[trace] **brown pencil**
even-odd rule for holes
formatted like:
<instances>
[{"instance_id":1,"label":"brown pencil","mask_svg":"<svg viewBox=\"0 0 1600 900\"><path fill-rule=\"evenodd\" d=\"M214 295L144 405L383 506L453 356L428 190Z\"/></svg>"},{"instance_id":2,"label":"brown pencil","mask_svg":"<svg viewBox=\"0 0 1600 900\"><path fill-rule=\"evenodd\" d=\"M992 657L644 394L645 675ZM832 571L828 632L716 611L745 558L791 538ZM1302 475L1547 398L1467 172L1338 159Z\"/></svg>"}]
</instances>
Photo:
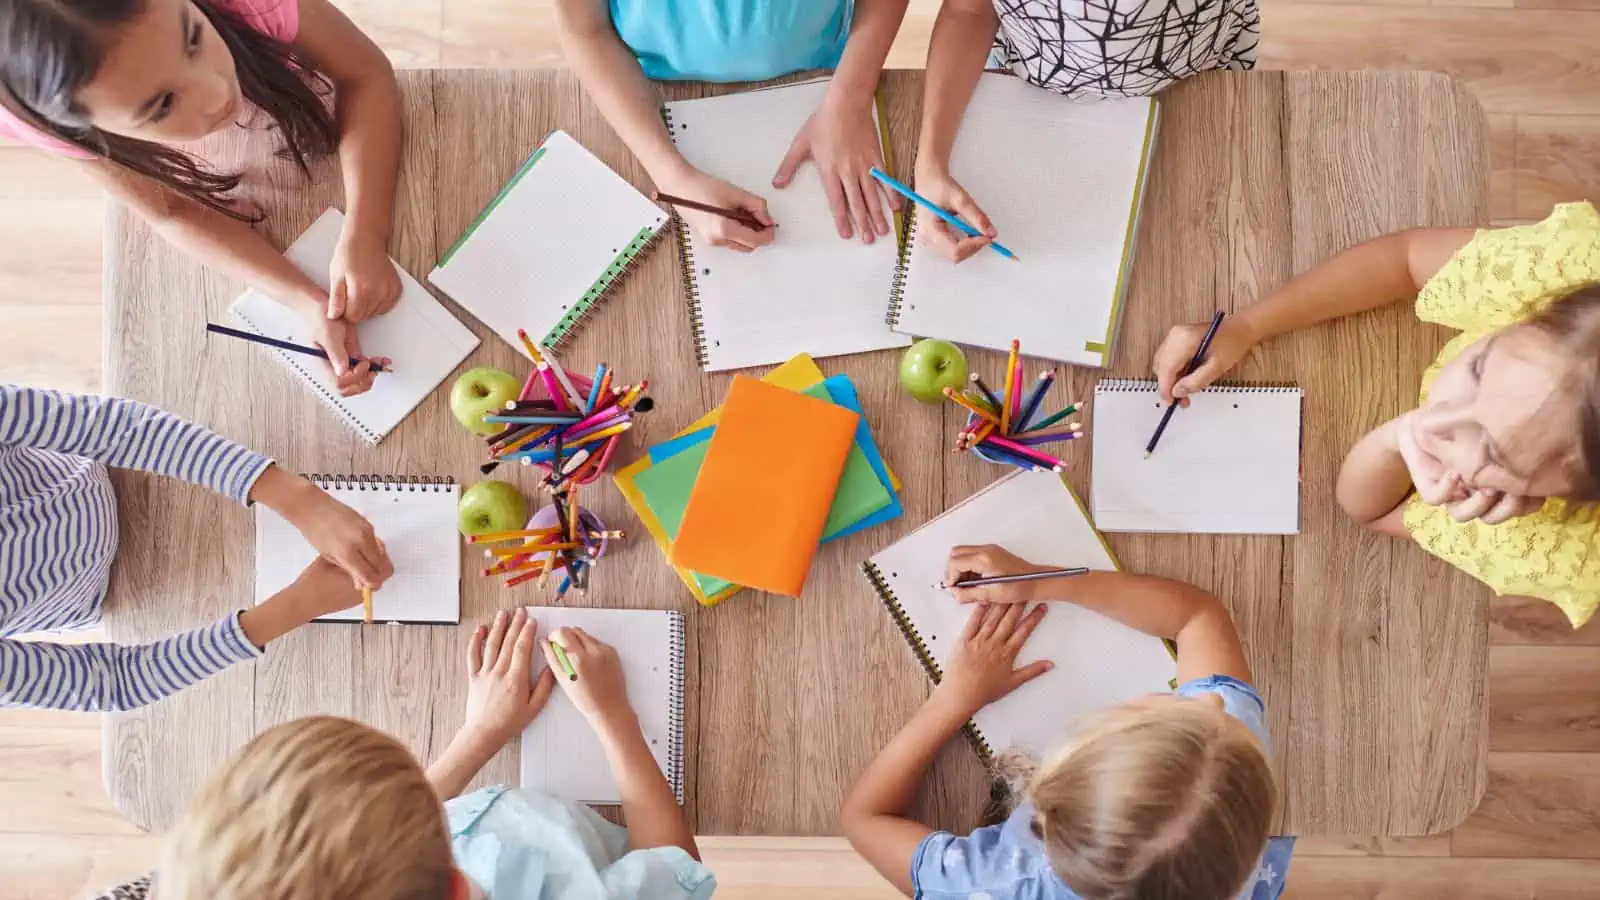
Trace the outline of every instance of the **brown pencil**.
<instances>
[{"instance_id":1,"label":"brown pencil","mask_svg":"<svg viewBox=\"0 0 1600 900\"><path fill-rule=\"evenodd\" d=\"M691 200L659 192L652 193L652 199L672 205L720 215L758 231L765 230L768 226L746 210L722 207Z\"/></svg>"}]
</instances>

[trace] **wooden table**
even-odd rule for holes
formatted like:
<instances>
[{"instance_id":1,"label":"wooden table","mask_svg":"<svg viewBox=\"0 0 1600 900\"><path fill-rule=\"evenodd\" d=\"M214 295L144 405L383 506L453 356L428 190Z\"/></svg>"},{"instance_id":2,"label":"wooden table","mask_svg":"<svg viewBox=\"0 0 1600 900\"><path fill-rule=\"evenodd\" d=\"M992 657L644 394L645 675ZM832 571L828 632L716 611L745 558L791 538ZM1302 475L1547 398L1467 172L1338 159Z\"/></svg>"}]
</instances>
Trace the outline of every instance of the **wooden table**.
<instances>
[{"instance_id":1,"label":"wooden table","mask_svg":"<svg viewBox=\"0 0 1600 900\"><path fill-rule=\"evenodd\" d=\"M1215 591L1232 607L1267 704L1286 799L1279 826L1294 833L1413 834L1448 830L1476 805L1484 789L1486 590L1410 546L1361 532L1336 510L1331 490L1339 460L1358 434L1414 403L1418 375L1446 337L1399 306L1278 340L1248 360L1239 377L1305 387L1303 533L1293 537L1110 536L1124 567L1185 579ZM584 501L631 535L596 573L587 604L681 609L689 613L687 808L698 833L832 834L844 788L925 697L929 686L857 570L859 561L1001 474L999 468L939 451L958 425L953 411L911 403L896 383L897 354L886 352L823 361L854 378L875 435L904 482L905 519L824 547L802 600L744 594L714 609L697 609L612 487L585 492ZM1114 376L1142 376L1166 327L1245 305L1295 273L1360 240L1415 225L1469 225L1486 221L1486 125L1477 104L1450 79L1422 73L1208 75L1169 92ZM505 590L470 571L462 585L462 628L309 626L274 644L261 662L237 668L151 708L106 718L105 783L118 809L146 828L170 822L194 787L227 753L267 726L313 712L351 715L397 734L426 759L442 748L462 716L464 636L497 609L539 602L533 589ZM301 471L440 475L475 481L481 445L452 421L441 389L381 445L368 447L256 348L204 338L203 320L222 320L240 286L181 257L123 211L112 212L107 243L106 388L201 421ZM405 72L406 143L392 255L421 277L550 129L564 128L639 186L643 172L565 72ZM163 636L251 602L253 578L252 514L200 489L117 472L123 541L105 614L110 635L123 642ZM718 402L730 380L695 368L673 241L662 241L565 355L580 370L609 359L626 376L649 376L658 405L631 439L632 457ZM217 152L254 167L246 189L272 213L269 234L284 245L340 196L334 166L324 163L309 186L257 141L234 136ZM984 778L968 746L955 741L939 756L918 812L944 828L971 828L985 798ZM920 104L920 73L894 72L885 78L897 167L910 171ZM513 349L461 312L485 342L467 364L526 369ZM1051 401L1088 397L1099 372L1066 368ZM515 748L498 755L480 781L514 781ZM1075 448L1070 482L1087 492L1087 448ZM1000 356L976 352L974 369L998 374ZM673 98L709 90L676 85Z\"/></svg>"}]
</instances>

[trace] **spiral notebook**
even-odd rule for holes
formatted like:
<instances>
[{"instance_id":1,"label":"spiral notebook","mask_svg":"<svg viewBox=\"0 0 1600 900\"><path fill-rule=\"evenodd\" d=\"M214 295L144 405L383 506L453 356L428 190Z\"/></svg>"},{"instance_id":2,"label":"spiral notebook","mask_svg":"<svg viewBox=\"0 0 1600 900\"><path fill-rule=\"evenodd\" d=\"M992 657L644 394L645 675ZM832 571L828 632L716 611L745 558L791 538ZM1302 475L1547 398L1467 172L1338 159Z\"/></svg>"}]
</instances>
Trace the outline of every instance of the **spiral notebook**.
<instances>
[{"instance_id":1,"label":"spiral notebook","mask_svg":"<svg viewBox=\"0 0 1600 900\"><path fill-rule=\"evenodd\" d=\"M872 558L862 566L879 597L929 676L937 682L973 607L960 604L940 585L952 546L996 543L1037 564L1115 571L1117 565L1065 480L1050 472L1016 472L983 489ZM1073 716L1170 688L1176 663L1161 640L1091 611L1063 602L1053 602L1018 658L1018 666L1042 659L1053 660L1055 668L975 714L968 732L986 763L997 753L1014 748L1038 756L1056 743Z\"/></svg>"},{"instance_id":2,"label":"spiral notebook","mask_svg":"<svg viewBox=\"0 0 1600 900\"><path fill-rule=\"evenodd\" d=\"M1109 364L1128 284L1141 205L1158 127L1158 104L1152 97L1105 100L1070 99L1038 89L1011 75L983 74L968 107L951 155L951 172L989 216L1001 241L1020 261L986 250L957 265L914 237L926 212L914 209L904 255L892 283L888 319L897 332L1002 350L1019 337L1030 355L1098 368Z\"/></svg>"},{"instance_id":3,"label":"spiral notebook","mask_svg":"<svg viewBox=\"0 0 1600 900\"><path fill-rule=\"evenodd\" d=\"M575 332L579 325L619 284L667 223L667 214L567 133L553 130L447 252L428 279L518 351L526 353L516 331L521 328L545 347L558 350Z\"/></svg>"},{"instance_id":4,"label":"spiral notebook","mask_svg":"<svg viewBox=\"0 0 1600 900\"><path fill-rule=\"evenodd\" d=\"M677 611L602 609L562 607L529 607L528 612L537 622L541 640L563 627L577 627L616 649L623 671L628 697L652 754L679 801L683 803L684 734L685 618ZM521 787L541 790L566 799L589 804L617 804L621 798L604 750L590 725L558 686L545 708L523 732L520 755ZM542 652L535 654L535 676L547 665Z\"/></svg>"},{"instance_id":5,"label":"spiral notebook","mask_svg":"<svg viewBox=\"0 0 1600 900\"><path fill-rule=\"evenodd\" d=\"M1191 396L1190 407L1177 409L1153 454L1146 458L1143 453L1165 410L1154 381L1102 380L1096 388L1093 407L1091 497L1095 525L1104 531L1265 534L1296 534L1299 530L1302 391L1295 387L1215 386Z\"/></svg>"},{"instance_id":6,"label":"spiral notebook","mask_svg":"<svg viewBox=\"0 0 1600 900\"><path fill-rule=\"evenodd\" d=\"M897 258L896 228L870 245L839 237L816 165L804 163L788 188L771 188L771 180L797 132L821 103L829 83L825 79L714 97L666 103L663 112L670 136L688 160L703 171L763 196L778 227L774 243L747 254L705 243L679 219L677 223L683 271L698 359L707 371L722 371L783 362L800 353L827 357L909 345L909 338L893 333L884 322L881 302L883 285Z\"/></svg>"},{"instance_id":7,"label":"spiral notebook","mask_svg":"<svg viewBox=\"0 0 1600 900\"><path fill-rule=\"evenodd\" d=\"M330 367L315 358L276 349L260 348L275 355L368 442L376 444L397 427L481 342L400 266L395 266L402 283L402 296L390 312L360 323L357 330L362 350L369 355L393 359L393 369L377 376L371 391L352 397L340 397ZM255 289L240 296L232 305L233 318L247 331L303 345L311 343L302 316ZM345 219L337 209L328 209L287 249L286 258L325 290L329 284L329 268Z\"/></svg>"},{"instance_id":8,"label":"spiral notebook","mask_svg":"<svg viewBox=\"0 0 1600 900\"><path fill-rule=\"evenodd\" d=\"M321 475L306 477L371 522L394 564L394 574L373 596L373 621L388 623L455 624L460 622L461 554L457 529L459 487L449 478ZM266 506L256 504L256 604L260 604L293 582L319 555L296 528ZM362 622L364 613L359 603L348 609L319 618L315 621Z\"/></svg>"}]
</instances>

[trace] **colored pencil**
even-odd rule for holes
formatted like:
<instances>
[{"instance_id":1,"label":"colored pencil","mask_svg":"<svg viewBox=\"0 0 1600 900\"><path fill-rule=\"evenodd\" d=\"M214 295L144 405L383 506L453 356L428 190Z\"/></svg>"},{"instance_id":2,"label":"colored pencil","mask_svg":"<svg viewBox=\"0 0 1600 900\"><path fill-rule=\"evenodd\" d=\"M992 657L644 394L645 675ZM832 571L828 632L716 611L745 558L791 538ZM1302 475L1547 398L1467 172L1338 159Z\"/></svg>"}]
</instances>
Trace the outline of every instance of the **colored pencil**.
<instances>
[{"instance_id":1,"label":"colored pencil","mask_svg":"<svg viewBox=\"0 0 1600 900\"><path fill-rule=\"evenodd\" d=\"M1016 382L1018 373L1020 342L1013 338L1008 355L1004 377L1004 390L999 421L999 429L1002 434L1010 434L1011 413L1015 392L1021 388Z\"/></svg>"},{"instance_id":2,"label":"colored pencil","mask_svg":"<svg viewBox=\"0 0 1600 900\"><path fill-rule=\"evenodd\" d=\"M327 352L317 348L276 339L207 322L206 331L305 355L317 357L325 360L329 359ZM364 361L356 357L349 357L348 364L352 369ZM378 373L386 372L386 368L374 362L371 366L371 371Z\"/></svg>"},{"instance_id":3,"label":"colored pencil","mask_svg":"<svg viewBox=\"0 0 1600 900\"><path fill-rule=\"evenodd\" d=\"M539 363L538 372L547 392L554 402L557 411L568 411L570 407L559 385L555 382L552 370L548 363Z\"/></svg>"},{"instance_id":4,"label":"colored pencil","mask_svg":"<svg viewBox=\"0 0 1600 900\"><path fill-rule=\"evenodd\" d=\"M1031 426L1027 431L1039 431L1077 412L1080 408L1080 404L1075 402L1064 409L1047 417Z\"/></svg>"},{"instance_id":5,"label":"colored pencil","mask_svg":"<svg viewBox=\"0 0 1600 900\"><path fill-rule=\"evenodd\" d=\"M1074 440L1084 437L1084 432L1080 430L1060 433L1039 437L1025 435L1012 435L1010 439L1025 446L1034 447L1055 443Z\"/></svg>"},{"instance_id":6,"label":"colored pencil","mask_svg":"<svg viewBox=\"0 0 1600 900\"><path fill-rule=\"evenodd\" d=\"M1052 569L1040 572L982 577L961 580L951 584L942 582L940 588L971 588L990 585L1033 581L1061 577L1068 577L1086 574L1091 570L1084 567L1072 567Z\"/></svg>"},{"instance_id":7,"label":"colored pencil","mask_svg":"<svg viewBox=\"0 0 1600 900\"><path fill-rule=\"evenodd\" d=\"M534 388L538 384L539 374L537 368L529 372L529 374L518 397L519 402L532 400Z\"/></svg>"},{"instance_id":8,"label":"colored pencil","mask_svg":"<svg viewBox=\"0 0 1600 900\"><path fill-rule=\"evenodd\" d=\"M1047 370L1042 372L1027 400L1023 403L1021 412L1013 426L1013 434L1026 430L1029 421L1035 415L1055 377L1054 371Z\"/></svg>"},{"instance_id":9,"label":"colored pencil","mask_svg":"<svg viewBox=\"0 0 1600 900\"><path fill-rule=\"evenodd\" d=\"M591 389L583 408L584 415L593 414L600 393L603 386L603 380L607 370L607 365L603 362L598 365L592 380Z\"/></svg>"},{"instance_id":10,"label":"colored pencil","mask_svg":"<svg viewBox=\"0 0 1600 900\"><path fill-rule=\"evenodd\" d=\"M571 542L562 542L560 543L532 543L509 547L486 549L485 553L498 558L506 558L521 555L536 555L550 552L577 548L583 545Z\"/></svg>"},{"instance_id":11,"label":"colored pencil","mask_svg":"<svg viewBox=\"0 0 1600 900\"><path fill-rule=\"evenodd\" d=\"M570 659L561 645L552 639L549 644L561 667L571 681L577 681L578 675Z\"/></svg>"},{"instance_id":12,"label":"colored pencil","mask_svg":"<svg viewBox=\"0 0 1600 900\"><path fill-rule=\"evenodd\" d=\"M652 199L658 202L663 202L676 207L681 207L722 216L757 231L766 230L769 226L761 221L751 212L741 209L723 207L679 197L657 191L652 193Z\"/></svg>"},{"instance_id":13,"label":"colored pencil","mask_svg":"<svg viewBox=\"0 0 1600 900\"><path fill-rule=\"evenodd\" d=\"M610 394L612 387L613 371L608 367L601 379L596 398L595 407L588 411L592 414L600 410L600 404L604 402L604 398Z\"/></svg>"},{"instance_id":14,"label":"colored pencil","mask_svg":"<svg viewBox=\"0 0 1600 900\"><path fill-rule=\"evenodd\" d=\"M487 533L468 537L468 543L490 543L511 540L523 540L527 538L536 537L553 533L557 530L553 528L541 528L539 529L526 529Z\"/></svg>"},{"instance_id":15,"label":"colored pencil","mask_svg":"<svg viewBox=\"0 0 1600 900\"><path fill-rule=\"evenodd\" d=\"M1180 377L1185 377L1193 373L1204 361L1211 343L1223 320L1225 313L1219 309L1215 314L1208 329L1205 333L1192 358L1182 371ZM1147 445L1144 456L1147 460L1153 453L1179 404L1175 399L1165 411L1155 431Z\"/></svg>"},{"instance_id":16,"label":"colored pencil","mask_svg":"<svg viewBox=\"0 0 1600 900\"><path fill-rule=\"evenodd\" d=\"M988 387L977 373L972 373L969 380L972 384L980 393L997 414L1001 407L1000 401Z\"/></svg>"},{"instance_id":17,"label":"colored pencil","mask_svg":"<svg viewBox=\"0 0 1600 900\"><path fill-rule=\"evenodd\" d=\"M534 570L529 570L507 580L504 584L505 587L510 588L523 584L536 578L542 578L548 569L541 567L540 569Z\"/></svg>"},{"instance_id":18,"label":"colored pencil","mask_svg":"<svg viewBox=\"0 0 1600 900\"><path fill-rule=\"evenodd\" d=\"M1017 455L1003 449L985 444L983 448L985 453L997 461L1015 466L1028 471L1045 471L1044 467L1029 459Z\"/></svg>"},{"instance_id":19,"label":"colored pencil","mask_svg":"<svg viewBox=\"0 0 1600 900\"><path fill-rule=\"evenodd\" d=\"M956 393L953 388L947 386L943 390L944 396L966 409L983 420L993 422L997 421L995 414L990 412L962 394Z\"/></svg>"},{"instance_id":20,"label":"colored pencil","mask_svg":"<svg viewBox=\"0 0 1600 900\"><path fill-rule=\"evenodd\" d=\"M648 380L643 380L631 387L618 402L618 406L628 408L637 403L641 395L648 386Z\"/></svg>"},{"instance_id":21,"label":"colored pencil","mask_svg":"<svg viewBox=\"0 0 1600 900\"><path fill-rule=\"evenodd\" d=\"M578 416L537 416L515 415L485 414L483 420L487 423L522 425L572 425L580 421Z\"/></svg>"},{"instance_id":22,"label":"colored pencil","mask_svg":"<svg viewBox=\"0 0 1600 900\"><path fill-rule=\"evenodd\" d=\"M582 402L583 396L577 390L566 370L554 357L547 347L540 347L541 351L551 368L554 375L564 390L566 397L574 409Z\"/></svg>"},{"instance_id":23,"label":"colored pencil","mask_svg":"<svg viewBox=\"0 0 1600 900\"><path fill-rule=\"evenodd\" d=\"M503 408L508 412L517 412L537 414L553 412L554 408L554 401L547 399L539 399L537 400L527 400L507 401Z\"/></svg>"},{"instance_id":24,"label":"colored pencil","mask_svg":"<svg viewBox=\"0 0 1600 900\"><path fill-rule=\"evenodd\" d=\"M982 235L981 231L961 219L953 213L943 208L882 171L875 167L869 170L870 174L888 188L927 210L969 237L977 237ZM1014 253L999 243L991 241L989 247L1001 255L1016 261L1021 261Z\"/></svg>"},{"instance_id":25,"label":"colored pencil","mask_svg":"<svg viewBox=\"0 0 1600 900\"><path fill-rule=\"evenodd\" d=\"M1019 352L1015 358L1014 368L1013 391L1007 395L1007 400L1010 416L1006 423L1005 434L1013 433L1020 416L1024 386L1023 361Z\"/></svg>"},{"instance_id":26,"label":"colored pencil","mask_svg":"<svg viewBox=\"0 0 1600 900\"><path fill-rule=\"evenodd\" d=\"M1082 430L1081 422L1070 422L1065 424L1045 429L1034 429L1011 435L1011 439L1019 440L1058 436L1058 435L1078 432Z\"/></svg>"},{"instance_id":27,"label":"colored pencil","mask_svg":"<svg viewBox=\"0 0 1600 900\"><path fill-rule=\"evenodd\" d=\"M362 595L363 621L366 624L372 624L373 620L373 592L371 587L363 586L361 590Z\"/></svg>"},{"instance_id":28,"label":"colored pencil","mask_svg":"<svg viewBox=\"0 0 1600 900\"><path fill-rule=\"evenodd\" d=\"M990 435L982 444L997 447L1011 454L1032 460L1042 467L1059 471L1064 470L1064 463L1059 459L1006 438L996 435Z\"/></svg>"},{"instance_id":29,"label":"colored pencil","mask_svg":"<svg viewBox=\"0 0 1600 900\"><path fill-rule=\"evenodd\" d=\"M517 333L518 337L532 361L536 364L545 362L544 358L537 346L531 339L525 330L518 328Z\"/></svg>"}]
</instances>

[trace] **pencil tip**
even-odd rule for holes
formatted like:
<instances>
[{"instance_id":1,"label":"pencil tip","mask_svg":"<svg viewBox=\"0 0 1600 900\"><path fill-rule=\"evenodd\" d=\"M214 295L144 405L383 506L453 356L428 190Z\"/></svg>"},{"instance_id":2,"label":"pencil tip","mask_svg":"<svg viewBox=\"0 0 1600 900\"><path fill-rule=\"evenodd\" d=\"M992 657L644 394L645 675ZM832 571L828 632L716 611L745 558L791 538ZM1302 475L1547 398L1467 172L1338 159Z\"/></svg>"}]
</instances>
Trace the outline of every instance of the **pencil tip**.
<instances>
[{"instance_id":1,"label":"pencil tip","mask_svg":"<svg viewBox=\"0 0 1600 900\"><path fill-rule=\"evenodd\" d=\"M1152 453L1151 451L1146 451L1143 458L1147 460L1151 457Z\"/></svg>"}]
</instances>

